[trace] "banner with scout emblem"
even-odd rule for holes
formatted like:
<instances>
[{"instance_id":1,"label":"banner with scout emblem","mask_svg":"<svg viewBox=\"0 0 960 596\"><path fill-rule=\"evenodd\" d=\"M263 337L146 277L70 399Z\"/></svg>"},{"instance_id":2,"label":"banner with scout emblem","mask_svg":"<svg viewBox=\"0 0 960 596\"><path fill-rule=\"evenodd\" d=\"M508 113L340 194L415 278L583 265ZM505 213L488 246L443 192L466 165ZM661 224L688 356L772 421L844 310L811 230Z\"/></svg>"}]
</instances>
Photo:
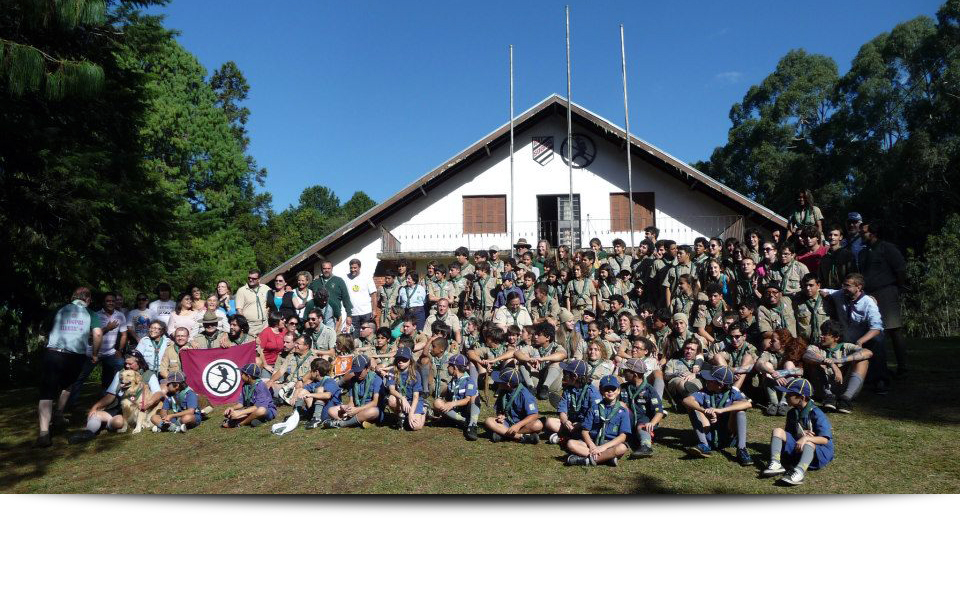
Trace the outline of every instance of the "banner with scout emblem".
<instances>
[{"instance_id":1,"label":"banner with scout emblem","mask_svg":"<svg viewBox=\"0 0 960 596\"><path fill-rule=\"evenodd\" d=\"M220 348L204 349L185 349L180 352L181 362L188 386L194 390L198 395L207 397L213 406L237 401L241 393L242 385L239 368L255 361L256 342L251 342L224 349Z\"/></svg>"}]
</instances>

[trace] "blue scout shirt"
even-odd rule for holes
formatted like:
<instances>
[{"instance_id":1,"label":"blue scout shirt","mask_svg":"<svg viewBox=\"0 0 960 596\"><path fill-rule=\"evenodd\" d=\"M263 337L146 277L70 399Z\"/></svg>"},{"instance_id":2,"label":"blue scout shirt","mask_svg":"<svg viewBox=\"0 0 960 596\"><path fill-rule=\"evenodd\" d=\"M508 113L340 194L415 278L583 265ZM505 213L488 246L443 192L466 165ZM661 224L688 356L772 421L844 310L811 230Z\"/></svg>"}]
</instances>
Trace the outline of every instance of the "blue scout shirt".
<instances>
[{"instance_id":1,"label":"blue scout shirt","mask_svg":"<svg viewBox=\"0 0 960 596\"><path fill-rule=\"evenodd\" d=\"M566 413L569 420L573 423L581 422L585 419L592 408L602 400L600 393L592 383L588 383L585 387L581 388L569 387L564 388L557 410L558 413Z\"/></svg>"},{"instance_id":2,"label":"blue scout shirt","mask_svg":"<svg viewBox=\"0 0 960 596\"><path fill-rule=\"evenodd\" d=\"M505 415L507 425L512 426L529 415L539 413L536 402L535 396L523 385L519 386L504 393L499 396L495 405L496 413Z\"/></svg>"},{"instance_id":3,"label":"blue scout shirt","mask_svg":"<svg viewBox=\"0 0 960 596\"><path fill-rule=\"evenodd\" d=\"M342 391L340 387L334 379L327 377L326 378L308 384L303 387L306 391L311 393L322 390L331 394L330 399L325 402L328 405L339 405L341 402L341 395Z\"/></svg>"},{"instance_id":4,"label":"blue scout shirt","mask_svg":"<svg viewBox=\"0 0 960 596\"><path fill-rule=\"evenodd\" d=\"M726 407L736 401L745 400L746 398L738 389L731 387L726 391L715 394L705 390L692 394L699 405L705 409Z\"/></svg>"},{"instance_id":5,"label":"blue scout shirt","mask_svg":"<svg viewBox=\"0 0 960 596\"><path fill-rule=\"evenodd\" d=\"M162 409L169 412L177 413L185 411L193 411L197 419L197 423L201 421L201 414L199 410L199 399L197 394L191 389L187 387L173 396L168 396L164 398Z\"/></svg>"},{"instance_id":6,"label":"blue scout shirt","mask_svg":"<svg viewBox=\"0 0 960 596\"><path fill-rule=\"evenodd\" d=\"M379 395L381 391L383 383L382 378L371 370L367 371L365 379L361 381L355 378L349 389L349 394L351 399L350 404L356 406L362 406L372 401L374 395Z\"/></svg>"},{"instance_id":7,"label":"blue scout shirt","mask_svg":"<svg viewBox=\"0 0 960 596\"><path fill-rule=\"evenodd\" d=\"M620 398L626 405L630 412L633 424L632 428L639 424L650 422L656 414L663 412L662 399L651 385L645 382L638 386L631 383L623 383L621 387Z\"/></svg>"},{"instance_id":8,"label":"blue scout shirt","mask_svg":"<svg viewBox=\"0 0 960 596\"><path fill-rule=\"evenodd\" d=\"M601 400L601 403L595 404L591 409L583 423L583 428L587 429L592 439L596 445L601 445L615 438L622 433L628 436L632 435L629 411L618 401L609 406Z\"/></svg>"},{"instance_id":9,"label":"blue scout shirt","mask_svg":"<svg viewBox=\"0 0 960 596\"><path fill-rule=\"evenodd\" d=\"M445 397L446 401L457 401L469 397L476 397L478 393L477 383L466 373L461 376L453 379L448 384L448 388L449 396Z\"/></svg>"},{"instance_id":10,"label":"blue scout shirt","mask_svg":"<svg viewBox=\"0 0 960 596\"><path fill-rule=\"evenodd\" d=\"M245 385L242 389L242 407L263 407L269 412L276 413L276 405L273 399L271 391L267 385L262 381L258 380L252 385Z\"/></svg>"},{"instance_id":11,"label":"blue scout shirt","mask_svg":"<svg viewBox=\"0 0 960 596\"><path fill-rule=\"evenodd\" d=\"M819 437L825 437L829 439L828 443L822 447L828 448L832 453L833 449L832 432L832 426L825 414L817 407L810 402L810 407L805 413L796 408L792 408L788 411L786 419L785 430L798 440L803 437L803 430L809 430Z\"/></svg>"},{"instance_id":12,"label":"blue scout shirt","mask_svg":"<svg viewBox=\"0 0 960 596\"><path fill-rule=\"evenodd\" d=\"M407 400L408 404L412 405L414 392L418 392L421 394L414 414L422 414L424 411L423 388L422 382L420 374L416 372L402 371L397 375L388 379L387 382L388 387L396 387L397 391Z\"/></svg>"}]
</instances>

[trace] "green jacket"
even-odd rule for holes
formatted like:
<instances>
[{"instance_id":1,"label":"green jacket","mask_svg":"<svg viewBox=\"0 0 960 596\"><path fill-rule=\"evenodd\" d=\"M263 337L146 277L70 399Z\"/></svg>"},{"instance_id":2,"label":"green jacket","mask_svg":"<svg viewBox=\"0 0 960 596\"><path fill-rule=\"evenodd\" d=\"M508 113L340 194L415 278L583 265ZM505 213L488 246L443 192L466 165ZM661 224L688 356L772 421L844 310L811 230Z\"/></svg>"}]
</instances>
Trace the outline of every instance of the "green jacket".
<instances>
[{"instance_id":1,"label":"green jacket","mask_svg":"<svg viewBox=\"0 0 960 596\"><path fill-rule=\"evenodd\" d=\"M346 285L342 278L332 275L329 279L325 279L321 276L314 279L309 286L315 294L320 287L325 288L329 296L329 304L333 311L333 315L335 319L339 319L342 311L346 311L346 316L350 316L352 312L352 306Z\"/></svg>"}]
</instances>

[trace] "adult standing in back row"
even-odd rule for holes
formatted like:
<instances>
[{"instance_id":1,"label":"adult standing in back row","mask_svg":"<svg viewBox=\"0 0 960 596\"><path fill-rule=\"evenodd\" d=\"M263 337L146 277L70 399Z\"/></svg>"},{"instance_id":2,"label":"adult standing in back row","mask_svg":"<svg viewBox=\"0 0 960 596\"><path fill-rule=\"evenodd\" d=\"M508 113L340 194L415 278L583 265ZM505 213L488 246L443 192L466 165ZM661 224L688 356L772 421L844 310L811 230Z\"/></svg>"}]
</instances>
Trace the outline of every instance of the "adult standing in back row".
<instances>
[{"instance_id":1,"label":"adult standing in back row","mask_svg":"<svg viewBox=\"0 0 960 596\"><path fill-rule=\"evenodd\" d=\"M236 292L235 301L237 313L243 315L249 325L249 333L255 337L266 327L269 308L267 299L269 290L266 286L260 284L260 271L256 269L251 269L248 274L248 283Z\"/></svg>"},{"instance_id":2,"label":"adult standing in back row","mask_svg":"<svg viewBox=\"0 0 960 596\"><path fill-rule=\"evenodd\" d=\"M901 289L907 286L906 263L903 256L894 244L880 239L882 232L880 224L875 221L863 224L861 234L865 242L865 247L858 255L859 269L865 280L864 291L876 299L884 326L885 334L891 337L897 362L897 375L907 372L905 346L901 331L902 323L899 299Z\"/></svg>"},{"instance_id":3,"label":"adult standing in back row","mask_svg":"<svg viewBox=\"0 0 960 596\"><path fill-rule=\"evenodd\" d=\"M350 312L354 338L358 338L360 330L365 322L374 322L374 311L378 289L371 276L361 273L361 261L355 258L349 261L350 272L347 277L347 287L352 308Z\"/></svg>"},{"instance_id":4,"label":"adult standing in back row","mask_svg":"<svg viewBox=\"0 0 960 596\"><path fill-rule=\"evenodd\" d=\"M335 322L334 330L338 332L344 327L352 324L351 313L353 308L348 290L342 278L333 275L333 262L326 260L321 263L321 276L316 277L309 286L315 296L320 288L326 289L328 297L328 303L332 310Z\"/></svg>"}]
</instances>

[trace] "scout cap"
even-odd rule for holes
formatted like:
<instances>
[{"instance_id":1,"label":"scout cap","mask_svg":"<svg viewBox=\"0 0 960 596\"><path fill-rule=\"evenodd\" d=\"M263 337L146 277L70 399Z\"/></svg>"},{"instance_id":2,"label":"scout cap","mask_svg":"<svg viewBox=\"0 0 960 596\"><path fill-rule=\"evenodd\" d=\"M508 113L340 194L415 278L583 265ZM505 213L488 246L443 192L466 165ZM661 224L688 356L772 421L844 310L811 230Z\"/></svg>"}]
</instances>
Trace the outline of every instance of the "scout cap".
<instances>
[{"instance_id":1,"label":"scout cap","mask_svg":"<svg viewBox=\"0 0 960 596\"><path fill-rule=\"evenodd\" d=\"M581 360L575 359L571 359L565 361L560 364L560 368L564 371L569 372L576 376L587 376L588 372L587 364Z\"/></svg>"},{"instance_id":2,"label":"scout cap","mask_svg":"<svg viewBox=\"0 0 960 596\"><path fill-rule=\"evenodd\" d=\"M506 368L502 372L493 374L493 381L496 383L503 383L514 388L520 385L520 376L519 371L515 368Z\"/></svg>"},{"instance_id":3,"label":"scout cap","mask_svg":"<svg viewBox=\"0 0 960 596\"><path fill-rule=\"evenodd\" d=\"M179 371L174 371L176 372L171 372L165 380L166 383L186 383L185 375Z\"/></svg>"},{"instance_id":4,"label":"scout cap","mask_svg":"<svg viewBox=\"0 0 960 596\"><path fill-rule=\"evenodd\" d=\"M357 374L363 371L369 366L370 362L369 358L366 356L361 354L353 358L351 369L351 373Z\"/></svg>"},{"instance_id":5,"label":"scout cap","mask_svg":"<svg viewBox=\"0 0 960 596\"><path fill-rule=\"evenodd\" d=\"M642 375L647 373L647 368L645 364L641 359L632 358L626 360L621 366L622 369L631 371Z\"/></svg>"},{"instance_id":6,"label":"scout cap","mask_svg":"<svg viewBox=\"0 0 960 596\"><path fill-rule=\"evenodd\" d=\"M488 250L490 252L499 252L499 248L495 245L491 245Z\"/></svg>"},{"instance_id":7,"label":"scout cap","mask_svg":"<svg viewBox=\"0 0 960 596\"><path fill-rule=\"evenodd\" d=\"M786 385L785 386L775 385L774 388L778 391L785 393L793 393L808 398L812 396L812 387L810 382L803 378L795 378Z\"/></svg>"},{"instance_id":8,"label":"scout cap","mask_svg":"<svg viewBox=\"0 0 960 596\"><path fill-rule=\"evenodd\" d=\"M849 212L847 217L847 221L854 221L859 222L863 221L861 214L858 212Z\"/></svg>"},{"instance_id":9,"label":"scout cap","mask_svg":"<svg viewBox=\"0 0 960 596\"><path fill-rule=\"evenodd\" d=\"M712 380L720 383L724 385L733 385L735 378L734 373L729 368L722 366L717 366L713 370L705 369L700 372L701 377L706 380Z\"/></svg>"},{"instance_id":10,"label":"scout cap","mask_svg":"<svg viewBox=\"0 0 960 596\"><path fill-rule=\"evenodd\" d=\"M448 365L452 365L461 371L466 370L468 366L466 357L461 354L456 354L448 359Z\"/></svg>"},{"instance_id":11,"label":"scout cap","mask_svg":"<svg viewBox=\"0 0 960 596\"><path fill-rule=\"evenodd\" d=\"M251 377L255 378L259 378L263 372L260 367L254 363L249 363L240 368L242 374L246 374ZM167 382L170 382L169 377Z\"/></svg>"},{"instance_id":12,"label":"scout cap","mask_svg":"<svg viewBox=\"0 0 960 596\"><path fill-rule=\"evenodd\" d=\"M612 388L620 388L620 383L616 376L610 375L606 375L600 379L599 386L601 390Z\"/></svg>"},{"instance_id":13,"label":"scout cap","mask_svg":"<svg viewBox=\"0 0 960 596\"><path fill-rule=\"evenodd\" d=\"M408 360L412 360L412 353L409 347L402 347L397 350L395 357L398 360L403 359Z\"/></svg>"}]
</instances>

